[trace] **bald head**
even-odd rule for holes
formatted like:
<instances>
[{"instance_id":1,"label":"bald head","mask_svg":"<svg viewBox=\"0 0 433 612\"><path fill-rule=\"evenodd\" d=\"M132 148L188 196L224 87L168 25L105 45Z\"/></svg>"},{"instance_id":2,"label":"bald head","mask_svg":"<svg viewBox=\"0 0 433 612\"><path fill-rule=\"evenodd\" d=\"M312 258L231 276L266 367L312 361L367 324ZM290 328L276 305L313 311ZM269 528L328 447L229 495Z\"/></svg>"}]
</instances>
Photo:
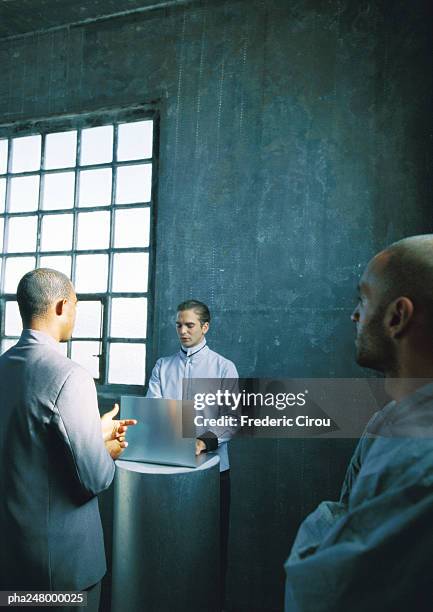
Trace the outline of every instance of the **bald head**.
<instances>
[{"instance_id":1,"label":"bald head","mask_svg":"<svg viewBox=\"0 0 433 612\"><path fill-rule=\"evenodd\" d=\"M382 301L387 303L401 296L409 298L413 303L416 309L422 310L426 315L430 316L433 324L433 234L408 237L393 244L377 255L369 264L369 269L373 272L381 286Z\"/></svg>"},{"instance_id":2,"label":"bald head","mask_svg":"<svg viewBox=\"0 0 433 612\"><path fill-rule=\"evenodd\" d=\"M17 290L17 300L24 327L28 327L31 320L44 317L47 313L51 305L60 300L71 298L74 294L74 290L71 282L67 276L59 271L47 268L39 268L25 274L20 281Z\"/></svg>"},{"instance_id":3,"label":"bald head","mask_svg":"<svg viewBox=\"0 0 433 612\"><path fill-rule=\"evenodd\" d=\"M407 395L426 381L433 380L432 344L433 340L433 235L421 235L403 239L393 244L375 256L369 263L361 279L359 286L359 299L351 317L356 326L356 360L359 365L382 372L388 380L388 391L392 398L398 400Z\"/></svg>"}]
</instances>

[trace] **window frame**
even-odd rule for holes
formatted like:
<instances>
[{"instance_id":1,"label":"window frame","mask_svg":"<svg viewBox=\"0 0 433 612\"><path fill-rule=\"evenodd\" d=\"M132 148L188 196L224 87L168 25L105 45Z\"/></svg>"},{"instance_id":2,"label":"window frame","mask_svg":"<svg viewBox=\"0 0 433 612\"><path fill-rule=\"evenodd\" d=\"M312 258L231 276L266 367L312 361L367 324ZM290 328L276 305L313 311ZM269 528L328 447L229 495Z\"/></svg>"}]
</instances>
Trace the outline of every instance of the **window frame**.
<instances>
[{"instance_id":1,"label":"window frame","mask_svg":"<svg viewBox=\"0 0 433 612\"><path fill-rule=\"evenodd\" d=\"M41 255L40 245L42 216L73 213L72 249L67 251L42 252L44 256L71 256L71 278L75 275L77 255L106 254L108 258L108 278L107 291L102 293L76 293L80 301L102 301L102 337L97 339L100 343L100 378L95 381L98 393L108 397L117 397L122 394L143 395L152 366L153 339L156 233L158 172L159 166L159 142L160 114L157 105L144 104L125 108L119 108L49 117L0 125L0 139L9 139L7 172L0 177L8 179L28 175L39 176L38 208L33 211L9 212L8 207L10 180L6 180L5 210L0 215L3 219L33 215L37 217L37 242L35 251L14 254L13 257L35 257L38 267ZM43 156L45 149L45 141L47 134L69 130L77 130L77 144L75 166L57 169L45 169L42 156L39 170L11 173L11 161L10 140L17 137L41 134L41 150ZM111 338L108 334L111 311L111 301L108 297L147 298L147 323L146 336L139 338ZM109 383L109 343L136 343L146 345L144 385ZM112 292L112 281L114 253L135 253L148 253L148 284L146 292ZM150 208L149 247L128 247L114 248L114 210ZM135 160L117 161L115 156L118 140L118 124L146 120L153 120L152 158ZM150 201L115 205L117 171L113 171L116 167L152 164L152 173ZM78 169L90 170L110 168L112 172L111 201L108 206L78 206ZM113 124L113 156L111 162L98 164L80 165L80 149L81 139L78 134L79 130ZM110 243L107 249L85 249L77 251L77 235L78 213L110 211ZM75 172L74 201L72 208L52 209L44 210L41 206L41 175L69 172ZM5 310L7 301L16 299L15 293L4 293L4 272L0 289L0 341L12 338L5 335ZM4 266L9 254L3 255L5 244L0 255L0 266ZM70 340L68 346L68 355L72 354ZM5 222L2 237L6 236Z\"/></svg>"}]
</instances>

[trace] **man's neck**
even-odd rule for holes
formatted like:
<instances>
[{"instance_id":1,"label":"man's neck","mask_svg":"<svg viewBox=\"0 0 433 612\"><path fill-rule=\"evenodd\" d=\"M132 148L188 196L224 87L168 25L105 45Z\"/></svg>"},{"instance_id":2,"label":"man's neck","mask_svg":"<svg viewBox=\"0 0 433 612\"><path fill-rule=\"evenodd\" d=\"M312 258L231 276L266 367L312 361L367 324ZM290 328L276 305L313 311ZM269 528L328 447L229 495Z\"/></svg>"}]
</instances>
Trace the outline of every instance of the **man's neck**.
<instances>
[{"instance_id":1,"label":"man's neck","mask_svg":"<svg viewBox=\"0 0 433 612\"><path fill-rule=\"evenodd\" d=\"M432 360L423 360L418 357L414 358L398 365L394 370L385 373L385 389L392 399L398 401L411 394L421 387L433 381L433 365Z\"/></svg>"},{"instance_id":2,"label":"man's neck","mask_svg":"<svg viewBox=\"0 0 433 612\"><path fill-rule=\"evenodd\" d=\"M28 329L41 332L53 338L56 342L60 342L60 338L59 335L58 330L53 328L53 326L49 324L44 321L36 319L32 319L26 327Z\"/></svg>"}]
</instances>

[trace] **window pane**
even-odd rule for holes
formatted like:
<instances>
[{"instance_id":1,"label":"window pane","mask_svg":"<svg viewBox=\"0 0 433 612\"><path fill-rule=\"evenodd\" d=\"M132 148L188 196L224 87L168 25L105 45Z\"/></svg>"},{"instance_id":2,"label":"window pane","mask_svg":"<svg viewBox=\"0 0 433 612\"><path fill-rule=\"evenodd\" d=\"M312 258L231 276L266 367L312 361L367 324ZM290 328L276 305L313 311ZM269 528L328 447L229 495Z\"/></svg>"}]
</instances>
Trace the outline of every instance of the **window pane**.
<instances>
[{"instance_id":1,"label":"window pane","mask_svg":"<svg viewBox=\"0 0 433 612\"><path fill-rule=\"evenodd\" d=\"M44 267L49 268L60 271L70 278L71 274L71 256L42 256L40 259L40 267Z\"/></svg>"},{"instance_id":2,"label":"window pane","mask_svg":"<svg viewBox=\"0 0 433 612\"><path fill-rule=\"evenodd\" d=\"M81 165L95 164L111 162L112 160L113 146L113 126L103 126L81 130Z\"/></svg>"},{"instance_id":3,"label":"window pane","mask_svg":"<svg viewBox=\"0 0 433 612\"><path fill-rule=\"evenodd\" d=\"M77 308L76 319L73 334L74 338L92 337L99 338L101 334L102 303L98 301L78 301Z\"/></svg>"},{"instance_id":4,"label":"window pane","mask_svg":"<svg viewBox=\"0 0 433 612\"><path fill-rule=\"evenodd\" d=\"M72 249L73 216L72 214L60 214L58 215L44 215L42 219L41 251L66 251Z\"/></svg>"},{"instance_id":5,"label":"window pane","mask_svg":"<svg viewBox=\"0 0 433 612\"><path fill-rule=\"evenodd\" d=\"M118 292L143 292L147 291L148 273L148 253L122 253L114 255L113 272L113 291Z\"/></svg>"},{"instance_id":6,"label":"window pane","mask_svg":"<svg viewBox=\"0 0 433 612\"><path fill-rule=\"evenodd\" d=\"M4 139L6 140L0 140L0 174L5 174L7 171L7 166L8 144L8 140Z\"/></svg>"},{"instance_id":7,"label":"window pane","mask_svg":"<svg viewBox=\"0 0 433 612\"><path fill-rule=\"evenodd\" d=\"M99 169L80 172L79 206L99 206L111 204L111 186L112 174L111 169Z\"/></svg>"},{"instance_id":8,"label":"window pane","mask_svg":"<svg viewBox=\"0 0 433 612\"><path fill-rule=\"evenodd\" d=\"M3 250L3 242L4 226L4 222L3 218L0 218L0 254Z\"/></svg>"},{"instance_id":9,"label":"window pane","mask_svg":"<svg viewBox=\"0 0 433 612\"><path fill-rule=\"evenodd\" d=\"M99 379L99 361L100 345L98 341L73 341L71 348L71 359L83 366L87 370L88 370L95 379Z\"/></svg>"},{"instance_id":10,"label":"window pane","mask_svg":"<svg viewBox=\"0 0 433 612\"><path fill-rule=\"evenodd\" d=\"M16 138L12 140L12 171L13 173L37 170L40 168L41 150L41 135L33 135L24 137Z\"/></svg>"},{"instance_id":11,"label":"window pane","mask_svg":"<svg viewBox=\"0 0 433 612\"><path fill-rule=\"evenodd\" d=\"M3 213L5 209L5 205L6 187L6 179L0 179L0 213Z\"/></svg>"},{"instance_id":12,"label":"window pane","mask_svg":"<svg viewBox=\"0 0 433 612\"><path fill-rule=\"evenodd\" d=\"M18 258L7 258L5 270L5 293L15 293L19 282L23 275L29 271L35 269L35 257L22 257Z\"/></svg>"},{"instance_id":13,"label":"window pane","mask_svg":"<svg viewBox=\"0 0 433 612\"><path fill-rule=\"evenodd\" d=\"M100 211L102 212L80 213L78 216L78 236L77 249L104 249L109 247L110 225L110 213L107 211Z\"/></svg>"},{"instance_id":14,"label":"window pane","mask_svg":"<svg viewBox=\"0 0 433 612\"><path fill-rule=\"evenodd\" d=\"M38 206L39 186L39 176L28 176L26 177L17 177L11 179L10 196L10 212L20 212L36 210Z\"/></svg>"},{"instance_id":15,"label":"window pane","mask_svg":"<svg viewBox=\"0 0 433 612\"><path fill-rule=\"evenodd\" d=\"M63 132L48 134L45 141L45 153L44 168L49 169L71 167L75 166L76 162L77 131L67 131L67 132Z\"/></svg>"},{"instance_id":16,"label":"window pane","mask_svg":"<svg viewBox=\"0 0 433 612\"><path fill-rule=\"evenodd\" d=\"M118 343L110 343L109 369L108 382L111 383L144 385L145 373L145 352L146 348L144 344Z\"/></svg>"},{"instance_id":17,"label":"window pane","mask_svg":"<svg viewBox=\"0 0 433 612\"><path fill-rule=\"evenodd\" d=\"M61 172L63 173L49 174L44 175L43 202L42 206L44 210L49 210L65 208L72 208L74 203L74 196L75 174L74 172Z\"/></svg>"},{"instance_id":18,"label":"window pane","mask_svg":"<svg viewBox=\"0 0 433 612\"><path fill-rule=\"evenodd\" d=\"M37 215L21 217L13 217L9 218L8 227L8 234L7 251L11 253L28 252L32 252L36 250L37 224Z\"/></svg>"},{"instance_id":19,"label":"window pane","mask_svg":"<svg viewBox=\"0 0 433 612\"><path fill-rule=\"evenodd\" d=\"M152 168L151 164L139 164L132 166L118 167L117 172L116 203L120 204L144 202L150 201L151 197L151 186Z\"/></svg>"},{"instance_id":20,"label":"window pane","mask_svg":"<svg viewBox=\"0 0 433 612\"><path fill-rule=\"evenodd\" d=\"M113 298L111 310L111 329L110 334L112 337L133 338L145 338L147 325L147 298Z\"/></svg>"},{"instance_id":21,"label":"window pane","mask_svg":"<svg viewBox=\"0 0 433 612\"><path fill-rule=\"evenodd\" d=\"M17 302L13 301L7 301L5 311L5 335L12 336L17 336L21 335L22 329L22 323L19 311Z\"/></svg>"},{"instance_id":22,"label":"window pane","mask_svg":"<svg viewBox=\"0 0 433 612\"><path fill-rule=\"evenodd\" d=\"M135 209L117 210L115 214L115 235L114 246L118 248L129 247L146 247L149 245L150 223L150 208L139 208Z\"/></svg>"},{"instance_id":23,"label":"window pane","mask_svg":"<svg viewBox=\"0 0 433 612\"><path fill-rule=\"evenodd\" d=\"M118 143L117 160L122 161L149 158L152 156L153 121L148 120L146 121L136 122L125 124L120 124L118 128Z\"/></svg>"},{"instance_id":24,"label":"window pane","mask_svg":"<svg viewBox=\"0 0 433 612\"><path fill-rule=\"evenodd\" d=\"M17 338L15 339L4 339L1 344L1 355L12 347L17 343L18 339Z\"/></svg>"},{"instance_id":25,"label":"window pane","mask_svg":"<svg viewBox=\"0 0 433 612\"><path fill-rule=\"evenodd\" d=\"M96 293L105 292L107 289L108 259L107 255L78 255L76 261L76 279L75 288L78 293Z\"/></svg>"}]
</instances>

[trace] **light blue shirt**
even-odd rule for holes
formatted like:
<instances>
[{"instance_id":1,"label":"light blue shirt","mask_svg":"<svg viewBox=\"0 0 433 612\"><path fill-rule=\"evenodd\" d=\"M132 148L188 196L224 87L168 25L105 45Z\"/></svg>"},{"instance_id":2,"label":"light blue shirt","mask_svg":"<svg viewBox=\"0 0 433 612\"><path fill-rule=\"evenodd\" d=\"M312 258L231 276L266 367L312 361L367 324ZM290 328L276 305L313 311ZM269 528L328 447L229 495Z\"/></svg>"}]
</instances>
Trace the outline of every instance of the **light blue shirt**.
<instances>
[{"instance_id":1,"label":"light blue shirt","mask_svg":"<svg viewBox=\"0 0 433 612\"><path fill-rule=\"evenodd\" d=\"M161 398L183 400L183 383L186 378L186 399L192 399L188 390L188 380L200 378L221 380L221 387L226 379L238 379L238 373L234 363L208 348L205 337L198 345L187 349L181 348L176 354L158 359L153 369L146 397L151 398ZM229 469L229 464L227 448L227 443L237 431L237 427L205 427L196 429L198 436L207 431L212 431L218 438L218 448L216 452L220 455L220 472ZM224 414L231 414L230 407L224 407L215 414L215 409L205 408L201 413L207 418L215 418Z\"/></svg>"}]
</instances>

